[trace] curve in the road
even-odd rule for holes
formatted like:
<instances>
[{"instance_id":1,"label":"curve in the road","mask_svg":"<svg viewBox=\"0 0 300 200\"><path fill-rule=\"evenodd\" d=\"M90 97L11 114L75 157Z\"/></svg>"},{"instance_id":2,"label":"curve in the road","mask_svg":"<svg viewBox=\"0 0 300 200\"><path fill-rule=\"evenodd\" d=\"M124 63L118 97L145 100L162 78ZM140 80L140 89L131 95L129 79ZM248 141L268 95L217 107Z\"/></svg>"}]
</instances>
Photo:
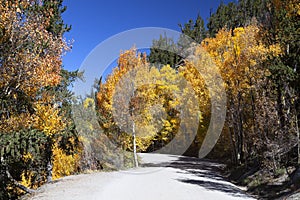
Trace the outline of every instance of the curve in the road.
<instances>
[{"instance_id":1,"label":"curve in the road","mask_svg":"<svg viewBox=\"0 0 300 200\"><path fill-rule=\"evenodd\" d=\"M222 165L213 162L192 158L180 156L157 154L139 154L143 162L143 167L117 172L105 172L66 177L55 183L46 185L40 188L38 192L28 199L51 200L93 200L91 199L99 200L168 200L220 200L253 199L239 188L231 183L226 181L218 172Z\"/></svg>"}]
</instances>

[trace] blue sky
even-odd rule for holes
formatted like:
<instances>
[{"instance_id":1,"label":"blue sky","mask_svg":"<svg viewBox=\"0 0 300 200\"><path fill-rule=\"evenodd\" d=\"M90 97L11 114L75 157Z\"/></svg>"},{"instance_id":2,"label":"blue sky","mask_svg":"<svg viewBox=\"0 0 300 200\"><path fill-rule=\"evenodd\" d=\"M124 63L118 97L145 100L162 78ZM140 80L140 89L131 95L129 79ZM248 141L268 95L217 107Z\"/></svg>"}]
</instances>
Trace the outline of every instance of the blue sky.
<instances>
[{"instance_id":1,"label":"blue sky","mask_svg":"<svg viewBox=\"0 0 300 200\"><path fill-rule=\"evenodd\" d=\"M130 0L126 1L116 0L65 0L63 4L67 6L67 11L62 15L65 23L72 25L72 30L64 35L68 39L74 39L73 47L72 51L67 53L63 58L64 69L73 70L79 69L86 56L101 42L114 35L127 30L144 27L161 27L180 31L178 25L179 23L184 24L190 19L195 19L198 14L198 12L205 21L209 17L210 9L215 10L220 3L220 0L150 0L146 1L138 0ZM226 0L222 1L227 4L230 0Z\"/></svg>"}]
</instances>

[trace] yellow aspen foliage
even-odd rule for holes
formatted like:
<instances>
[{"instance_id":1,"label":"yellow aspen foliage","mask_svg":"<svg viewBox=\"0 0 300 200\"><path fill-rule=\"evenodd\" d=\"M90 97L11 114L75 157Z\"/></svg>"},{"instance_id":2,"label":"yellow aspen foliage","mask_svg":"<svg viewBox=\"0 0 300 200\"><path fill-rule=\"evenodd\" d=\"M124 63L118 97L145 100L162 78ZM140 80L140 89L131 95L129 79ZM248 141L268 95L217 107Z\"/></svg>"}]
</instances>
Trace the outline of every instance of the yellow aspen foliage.
<instances>
[{"instance_id":1,"label":"yellow aspen foliage","mask_svg":"<svg viewBox=\"0 0 300 200\"><path fill-rule=\"evenodd\" d=\"M23 160L26 162L30 161L33 157L31 153L27 152L27 153L23 155Z\"/></svg>"},{"instance_id":2,"label":"yellow aspen foliage","mask_svg":"<svg viewBox=\"0 0 300 200\"><path fill-rule=\"evenodd\" d=\"M240 42L241 38L242 40L241 35L243 35L245 31L245 29L241 27L237 27L239 28L234 29L234 37L232 38L234 46L234 51L236 56L239 57L241 53L241 49L245 48L242 45L241 47L241 43L243 45L241 41Z\"/></svg>"},{"instance_id":3,"label":"yellow aspen foliage","mask_svg":"<svg viewBox=\"0 0 300 200\"><path fill-rule=\"evenodd\" d=\"M100 85L100 90L97 94L97 101L99 110L100 122L105 131L111 135L119 135L118 139L124 149L132 150L132 136L130 132L131 127L127 130L118 130L122 133L116 133L119 126L128 126L128 121L133 121L137 138L136 141L138 151L145 151L155 141L159 141L166 144L175 136L178 131L180 122L179 116L180 104L182 104L184 98L188 99L190 94L181 87L181 83L185 80L183 74L177 72L168 65L163 66L159 69L146 62L145 56L141 56L134 48L121 54L118 62L118 66L113 71L107 78L105 83ZM116 117L122 118L117 122L112 118L113 112L126 109L127 104L131 105L132 113L120 113ZM130 90L130 85L134 85L135 90L130 98L130 102L126 102L124 98ZM117 103L112 101L115 94L120 96ZM184 93L187 93L182 97L180 95ZM125 117L119 117L124 115Z\"/></svg>"},{"instance_id":4,"label":"yellow aspen foliage","mask_svg":"<svg viewBox=\"0 0 300 200\"><path fill-rule=\"evenodd\" d=\"M94 107L95 101L94 103L94 99L90 98L86 98L84 102L83 103L84 108Z\"/></svg>"},{"instance_id":5,"label":"yellow aspen foliage","mask_svg":"<svg viewBox=\"0 0 300 200\"><path fill-rule=\"evenodd\" d=\"M23 171L21 175L21 184L28 188L36 189L39 187L35 184L34 184L33 180L34 174L32 171L26 171L28 172Z\"/></svg>"},{"instance_id":6,"label":"yellow aspen foliage","mask_svg":"<svg viewBox=\"0 0 300 200\"><path fill-rule=\"evenodd\" d=\"M1 159L6 166L4 170L13 171L12 177L25 186L32 188L39 186L48 178L50 182L51 167L45 167L51 165L52 160L56 163L64 158L52 157L52 151L59 151L51 148L58 148L58 140L76 136L68 134L72 131L72 121L66 117L69 114L61 113L70 108L64 105L66 109L61 109L63 97L69 98L64 92L60 93L68 83L62 80L70 78L65 76L65 70L61 70L62 62L62 55L69 50L70 45L63 38L63 33L68 30L67 26L61 26L57 23L62 23L61 16L64 10L60 1L50 1L2 0L0 4L0 50L1 54L0 65L0 87L1 91L0 100L0 127L1 141L3 141L0 146L1 152ZM1 190L9 187L9 183L5 180L1 182ZM68 157L68 162L76 162L77 159ZM12 198L17 198L13 194Z\"/></svg>"},{"instance_id":7,"label":"yellow aspen foliage","mask_svg":"<svg viewBox=\"0 0 300 200\"><path fill-rule=\"evenodd\" d=\"M68 176L77 172L79 162L80 158L79 154L69 155L66 154L63 150L59 148L57 144L54 144L53 149L52 147L53 153L53 175L52 173L53 180L60 178L64 176Z\"/></svg>"},{"instance_id":8,"label":"yellow aspen foliage","mask_svg":"<svg viewBox=\"0 0 300 200\"><path fill-rule=\"evenodd\" d=\"M206 59L198 55L202 54L203 55L205 54L199 53L194 53L198 56L194 62L192 62L186 61L185 65L180 67L180 73L192 86L199 100L199 107L202 113L202 115L209 115L210 99L209 91L205 85L209 83L206 83L203 77L208 75L210 74L204 70L210 70L208 63L206 63Z\"/></svg>"},{"instance_id":9,"label":"yellow aspen foliage","mask_svg":"<svg viewBox=\"0 0 300 200\"><path fill-rule=\"evenodd\" d=\"M104 117L112 108L112 98L114 89L116 85L124 74L136 67L146 62L146 58L145 56L141 57L139 53L139 55L137 55L135 47L130 50L128 50L121 53L118 62L118 67L113 70L112 74L107 77L106 79L106 83L101 85L100 86L100 91L102 92L97 93L97 106L102 109L99 109L100 115L101 113ZM103 125L107 127L110 126L109 121Z\"/></svg>"},{"instance_id":10,"label":"yellow aspen foliage","mask_svg":"<svg viewBox=\"0 0 300 200\"><path fill-rule=\"evenodd\" d=\"M259 116L264 116L264 110L260 109L262 100L265 99L265 89L268 82L266 76L271 73L264 62L268 59L277 56L281 54L281 50L280 46L276 44L269 46L264 44L262 40L259 27L255 24L244 27L239 27L232 30L221 29L214 38L208 38L203 41L201 45L209 54L219 69L224 82L227 98L227 113L226 128L224 134L231 137L231 140L235 142L236 158L237 160L244 159L245 154L250 153L248 145L255 143L259 129L257 121ZM272 102L267 102L271 104L272 106Z\"/></svg>"},{"instance_id":11,"label":"yellow aspen foliage","mask_svg":"<svg viewBox=\"0 0 300 200\"><path fill-rule=\"evenodd\" d=\"M230 31L223 29L218 32L215 38L208 38L203 41L202 45L204 48L211 56L220 70L227 88L231 90L235 96L243 89L250 88L250 83L252 79L258 80L258 79L263 77L268 69L262 67L262 63L270 56L275 56L279 55L281 51L279 45L265 46L259 37L259 28L255 25L251 25L246 27L239 27L233 30L233 36Z\"/></svg>"},{"instance_id":12,"label":"yellow aspen foliage","mask_svg":"<svg viewBox=\"0 0 300 200\"><path fill-rule=\"evenodd\" d=\"M63 130L65 126L64 122L62 120L62 116L59 115L59 110L51 105L45 105L38 103L40 104L36 104L35 108L36 112L35 115L36 117L34 123L34 127L39 130L43 131L46 135L51 136Z\"/></svg>"},{"instance_id":13,"label":"yellow aspen foliage","mask_svg":"<svg viewBox=\"0 0 300 200\"><path fill-rule=\"evenodd\" d=\"M20 183L26 187L29 188L37 189L38 185L34 183L33 178L34 180L34 175L35 175L32 171L28 170L29 171L23 171L21 175L21 179ZM34 159L31 153L29 152L28 152L22 156L22 158L24 162L24 163L28 163L29 162L33 159Z\"/></svg>"},{"instance_id":14,"label":"yellow aspen foliage","mask_svg":"<svg viewBox=\"0 0 300 200\"><path fill-rule=\"evenodd\" d=\"M46 17L37 17L33 14L27 16L26 10L35 6L33 2L24 0L20 1L2 1L0 4L0 49L1 53L0 84L0 88L4 91L3 95L10 100L5 109L1 108L8 115L2 115L0 126L10 126L12 131L21 128L28 128L23 126L31 123L31 118L28 114L24 119L21 115L18 121L12 118L29 111L23 108L20 112L14 105L25 102L24 96L29 102L29 99L35 99L41 89L50 86L55 86L60 83L61 79L60 72L62 64L62 60L61 55L69 49L68 43L59 37L55 37L52 33L47 30L51 16L51 10L43 10ZM26 16L23 20L20 15Z\"/></svg>"},{"instance_id":15,"label":"yellow aspen foliage","mask_svg":"<svg viewBox=\"0 0 300 200\"><path fill-rule=\"evenodd\" d=\"M17 114L12 113L9 118L2 116L1 122L0 125L0 129L4 131L5 132L10 132L22 129L28 129L32 121L32 117L29 113L25 113Z\"/></svg>"}]
</instances>

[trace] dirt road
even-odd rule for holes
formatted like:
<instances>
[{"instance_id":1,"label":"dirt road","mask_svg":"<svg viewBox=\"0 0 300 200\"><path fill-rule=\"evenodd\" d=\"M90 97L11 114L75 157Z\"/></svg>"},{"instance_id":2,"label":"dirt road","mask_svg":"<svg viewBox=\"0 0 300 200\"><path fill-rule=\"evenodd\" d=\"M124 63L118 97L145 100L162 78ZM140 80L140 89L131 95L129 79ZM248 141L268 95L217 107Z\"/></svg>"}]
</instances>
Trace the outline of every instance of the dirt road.
<instances>
[{"instance_id":1,"label":"dirt road","mask_svg":"<svg viewBox=\"0 0 300 200\"><path fill-rule=\"evenodd\" d=\"M218 174L217 170L221 165L214 163L197 159L179 156L155 154L140 154L143 163L143 167L124 171L114 172L104 172L66 177L54 183L46 185L40 188L36 194L28 199L33 200L123 200L203 200L216 200L253 199L245 194L240 188L226 181Z\"/></svg>"}]
</instances>

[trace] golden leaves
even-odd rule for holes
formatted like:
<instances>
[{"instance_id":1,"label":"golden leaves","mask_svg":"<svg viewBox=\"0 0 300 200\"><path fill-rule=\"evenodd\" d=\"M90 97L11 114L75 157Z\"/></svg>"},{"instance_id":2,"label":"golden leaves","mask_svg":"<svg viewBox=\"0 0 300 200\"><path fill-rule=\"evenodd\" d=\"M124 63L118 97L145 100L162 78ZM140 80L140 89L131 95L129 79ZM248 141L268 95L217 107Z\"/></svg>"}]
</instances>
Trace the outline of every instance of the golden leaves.
<instances>
[{"instance_id":1,"label":"golden leaves","mask_svg":"<svg viewBox=\"0 0 300 200\"><path fill-rule=\"evenodd\" d=\"M22 129L26 129L30 127L30 125L32 122L32 118L30 114L28 113L20 113L22 114L11 113L9 117L2 115L2 117L0 125L0 130L2 130L4 132L10 132Z\"/></svg>"},{"instance_id":2,"label":"golden leaves","mask_svg":"<svg viewBox=\"0 0 300 200\"><path fill-rule=\"evenodd\" d=\"M233 30L234 35L230 35L231 31L225 31L224 29L218 32L215 38L211 38L205 39L202 45L210 54L221 71L221 74L228 88L236 94L240 89L245 88L251 88L246 85L251 83L248 81L252 78L259 79L264 76L264 71L268 70L261 65L269 56L278 56L281 52L279 45L273 45L268 47L263 44L259 36L259 27L255 25L251 25L246 27L239 27Z\"/></svg>"},{"instance_id":3,"label":"golden leaves","mask_svg":"<svg viewBox=\"0 0 300 200\"><path fill-rule=\"evenodd\" d=\"M55 108L51 105L43 104L39 103L35 105L35 109L34 128L35 128L44 132L46 135L51 136L62 131L65 127L65 125L63 121L61 116L59 114L59 110Z\"/></svg>"},{"instance_id":4,"label":"golden leaves","mask_svg":"<svg viewBox=\"0 0 300 200\"><path fill-rule=\"evenodd\" d=\"M53 148L53 173L52 175L54 180L64 176L68 176L76 172L80 158L79 154L69 155L66 154L63 150L59 148L57 144L55 144Z\"/></svg>"},{"instance_id":5,"label":"golden leaves","mask_svg":"<svg viewBox=\"0 0 300 200\"><path fill-rule=\"evenodd\" d=\"M64 115L59 107L59 101L49 89L61 83L61 76L62 54L69 49L69 44L64 40L62 35L49 30L50 23L56 23L61 21L60 15L61 9L58 1L51 1L55 7L47 10L43 1L13 0L1 0L0 7L0 50L1 54L0 63L0 80L1 100L0 131L3 133L19 132L20 130L29 131L33 130L42 134L38 137L45 138L44 133L47 137L47 143L42 147L38 147L38 142L35 150L44 150L45 146L50 146L45 153L48 157L52 156L49 152L53 146L55 168L54 175L56 178L62 175L69 175L73 170L69 166L78 161L78 156L70 156L65 154L58 146L58 142L61 138L60 133L65 132L69 121ZM30 143L35 143L21 146L20 155L25 151L26 153L21 158L24 163L29 165L27 169L36 170L34 171L18 169L21 175L18 178L23 185L30 187L39 185L36 180L37 174L44 167L38 167L30 163L35 163L46 162L43 156L40 157L31 151L27 151L29 145L35 145L36 142L32 139ZM8 155L7 158L11 156L12 160L15 155ZM53 15L57 15L57 18L53 20ZM43 177L46 174L38 174ZM70 141L74 146L74 142Z\"/></svg>"},{"instance_id":6,"label":"golden leaves","mask_svg":"<svg viewBox=\"0 0 300 200\"><path fill-rule=\"evenodd\" d=\"M134 123L137 145L138 150L145 150L155 143L161 145L166 144L176 137L183 141L182 145L190 140L186 138L193 138L196 130L192 127L198 128L197 122L202 121L202 112L198 111L200 106L203 110L209 106L209 95L203 79L193 64L186 62L187 66L182 67L177 71L168 65L163 66L159 68L151 66L134 48L121 54L118 63L118 67L107 77L106 82L100 85L100 89L97 95L97 100L101 124L102 126L109 135L115 135L125 149L132 149L132 136L131 129L123 130L121 125L128 126L130 120L130 124ZM113 116L113 112L122 108L126 108L127 101L122 95L123 90L125 94L132 93L130 98L130 104L132 111ZM203 58L199 64L206 66L211 64L208 59ZM113 100L114 95L118 95L117 105L121 108L115 108ZM135 91L131 92L130 85L134 85ZM117 122L113 120L117 117L123 118ZM120 84L124 79L129 80L124 84ZM203 67L203 71L210 70ZM116 126L121 127L120 130ZM129 76L127 74L134 74Z\"/></svg>"},{"instance_id":7,"label":"golden leaves","mask_svg":"<svg viewBox=\"0 0 300 200\"><path fill-rule=\"evenodd\" d=\"M23 159L26 163L27 162L33 158L32 154L29 152L27 152L27 153L23 155Z\"/></svg>"},{"instance_id":8,"label":"golden leaves","mask_svg":"<svg viewBox=\"0 0 300 200\"><path fill-rule=\"evenodd\" d=\"M63 51L68 49L66 42L58 37L54 37L51 33L46 30L46 26L44 22L48 19L44 18L29 15L24 21L17 15L28 6L26 1L12 1L12 2L0 5L0 31L5 35L0 35L0 48L2 55L0 74L3 78L0 82L0 86L4 87L14 82L21 83L20 89L30 96L34 96L35 94L40 88L48 86L54 86L58 84L60 80L60 70L62 62L61 57Z\"/></svg>"},{"instance_id":9,"label":"golden leaves","mask_svg":"<svg viewBox=\"0 0 300 200\"><path fill-rule=\"evenodd\" d=\"M83 103L84 108L93 107L94 107L95 101L94 103L94 99L90 98L86 98L84 102Z\"/></svg>"},{"instance_id":10,"label":"golden leaves","mask_svg":"<svg viewBox=\"0 0 300 200\"><path fill-rule=\"evenodd\" d=\"M9 98L14 99L15 104L20 104L18 94L21 94L28 99L39 99L40 92L46 87L51 86L55 86L61 82L60 72L62 63L61 56L64 50L68 50L68 45L61 37L57 37L47 31L45 22L48 20L47 17L36 16L36 13L32 13L24 18L20 17L24 10L32 6L29 1L5 1L0 4L0 49L1 53L0 82L0 88L7 91L5 95ZM45 130L48 134L52 134L52 130L47 126L53 126L54 120L58 114L53 109L50 113L50 108L36 106L37 115L50 121L48 125L43 125L37 120L37 116L30 116L33 114L25 110L19 112L15 112L13 106L6 111L10 113L3 118L0 125L2 130L16 130L20 128L29 128L35 120L35 126L38 126L40 130ZM49 114L53 112L51 117L42 116L42 110ZM40 102L40 105L50 103L45 99ZM27 102L30 104L33 102Z\"/></svg>"}]
</instances>

